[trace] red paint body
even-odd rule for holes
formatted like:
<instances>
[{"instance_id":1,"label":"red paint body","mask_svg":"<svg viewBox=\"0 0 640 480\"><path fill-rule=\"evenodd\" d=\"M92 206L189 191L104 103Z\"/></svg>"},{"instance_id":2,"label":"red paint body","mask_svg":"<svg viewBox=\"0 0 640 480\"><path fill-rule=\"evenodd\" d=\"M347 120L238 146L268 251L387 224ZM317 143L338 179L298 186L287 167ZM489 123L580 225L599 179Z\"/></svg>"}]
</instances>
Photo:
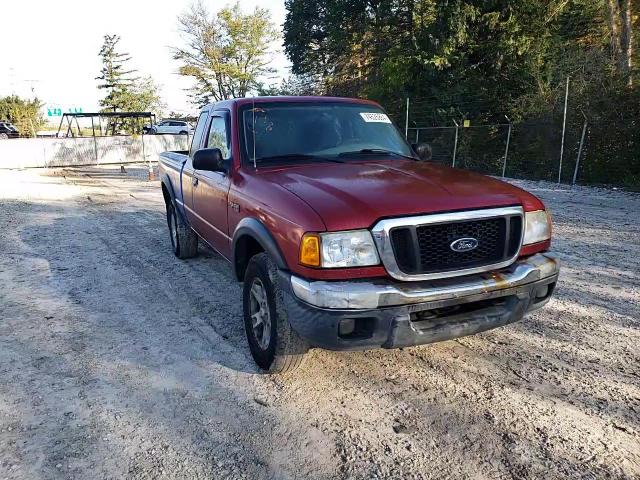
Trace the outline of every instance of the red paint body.
<instances>
[{"instance_id":1,"label":"red paint body","mask_svg":"<svg viewBox=\"0 0 640 480\"><path fill-rule=\"evenodd\" d=\"M245 217L256 217L267 227L284 256L289 269L296 275L310 279L350 279L388 276L383 266L337 269L315 269L302 266L298 261L300 241L304 233L370 228L381 218L516 205L522 205L525 211L544 210L542 202L530 193L507 183L488 177L431 163L371 156L362 161L351 161L341 164L330 163L300 164L254 169L252 165L242 165L239 144L238 110L242 105L265 102L342 102L376 104L370 101L321 97L265 97L253 99L238 99L217 103L211 110L227 110L230 116L232 164L228 176L220 173L194 171L189 158L184 168L183 180L188 219L199 235L226 257L232 261L232 239L237 225ZM547 250L550 245L549 241L522 248L523 256ZM180 184L179 174L161 162L161 171L168 174L174 187ZM187 183L191 185L191 177L198 177L199 183L190 199L186 197ZM240 207L238 211L229 206L234 204Z\"/></svg>"}]
</instances>

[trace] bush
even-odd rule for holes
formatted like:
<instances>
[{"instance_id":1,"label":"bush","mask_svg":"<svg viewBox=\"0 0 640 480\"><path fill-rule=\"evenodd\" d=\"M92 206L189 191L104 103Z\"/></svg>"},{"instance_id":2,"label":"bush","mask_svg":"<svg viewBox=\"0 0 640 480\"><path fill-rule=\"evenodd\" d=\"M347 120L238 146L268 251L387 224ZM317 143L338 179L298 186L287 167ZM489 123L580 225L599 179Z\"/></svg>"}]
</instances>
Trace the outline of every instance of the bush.
<instances>
[{"instance_id":1,"label":"bush","mask_svg":"<svg viewBox=\"0 0 640 480\"><path fill-rule=\"evenodd\" d=\"M14 95L0 98L0 120L5 120L10 122L16 126L22 136L35 137L38 130L44 125L45 121L44 117L41 111L43 105L36 97L32 100L24 99Z\"/></svg>"}]
</instances>

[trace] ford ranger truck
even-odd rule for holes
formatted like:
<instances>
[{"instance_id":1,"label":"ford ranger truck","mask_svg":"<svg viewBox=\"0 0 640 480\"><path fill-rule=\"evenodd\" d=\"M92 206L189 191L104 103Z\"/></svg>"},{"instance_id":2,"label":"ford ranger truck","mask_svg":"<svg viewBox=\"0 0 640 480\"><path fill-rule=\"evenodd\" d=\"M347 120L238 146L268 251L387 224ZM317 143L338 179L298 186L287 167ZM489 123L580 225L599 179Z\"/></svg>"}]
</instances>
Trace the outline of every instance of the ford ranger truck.
<instances>
[{"instance_id":1,"label":"ford ranger truck","mask_svg":"<svg viewBox=\"0 0 640 480\"><path fill-rule=\"evenodd\" d=\"M378 104L366 100L320 97L262 97L234 99L213 104L201 109L189 151L162 153L158 162L172 249L181 260L196 256L199 242L204 242L230 262L236 279L243 284L244 324L250 351L258 366L269 372L283 372L298 367L309 348L352 350L407 347L458 338L513 323L549 301L560 273L557 260L550 254L551 218L540 200L524 190L493 178L429 162L429 145L410 145ZM212 290L211 295L227 294Z\"/></svg>"}]
</instances>

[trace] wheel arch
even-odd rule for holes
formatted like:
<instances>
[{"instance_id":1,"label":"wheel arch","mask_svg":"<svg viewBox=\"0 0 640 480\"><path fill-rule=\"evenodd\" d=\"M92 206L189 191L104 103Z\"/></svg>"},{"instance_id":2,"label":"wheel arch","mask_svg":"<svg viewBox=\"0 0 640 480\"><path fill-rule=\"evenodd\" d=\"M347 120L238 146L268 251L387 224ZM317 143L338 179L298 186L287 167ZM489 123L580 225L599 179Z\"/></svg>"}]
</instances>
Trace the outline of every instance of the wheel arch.
<instances>
[{"instance_id":1,"label":"wheel arch","mask_svg":"<svg viewBox=\"0 0 640 480\"><path fill-rule=\"evenodd\" d=\"M267 228L259 219L248 217L241 220L238 224L233 235L232 246L232 263L234 274L238 281L243 281L245 272L251 257L256 254L261 252L265 252L269 254L279 269L284 270L289 270L284 257L278 245L272 235Z\"/></svg>"},{"instance_id":2,"label":"wheel arch","mask_svg":"<svg viewBox=\"0 0 640 480\"><path fill-rule=\"evenodd\" d=\"M166 205L173 203L176 211L180 218L185 224L189 225L186 215L180 205L175 202L176 197L171 180L168 174L164 173L161 177L161 185L163 197Z\"/></svg>"},{"instance_id":3,"label":"wheel arch","mask_svg":"<svg viewBox=\"0 0 640 480\"><path fill-rule=\"evenodd\" d=\"M165 202L171 201L175 200L175 195L171 181L168 174L166 172L161 175L161 181L162 191Z\"/></svg>"},{"instance_id":4,"label":"wheel arch","mask_svg":"<svg viewBox=\"0 0 640 480\"><path fill-rule=\"evenodd\" d=\"M161 186L163 197L166 205L173 201L175 197L173 191L171 184L167 177L166 176L162 179L161 184Z\"/></svg>"}]
</instances>

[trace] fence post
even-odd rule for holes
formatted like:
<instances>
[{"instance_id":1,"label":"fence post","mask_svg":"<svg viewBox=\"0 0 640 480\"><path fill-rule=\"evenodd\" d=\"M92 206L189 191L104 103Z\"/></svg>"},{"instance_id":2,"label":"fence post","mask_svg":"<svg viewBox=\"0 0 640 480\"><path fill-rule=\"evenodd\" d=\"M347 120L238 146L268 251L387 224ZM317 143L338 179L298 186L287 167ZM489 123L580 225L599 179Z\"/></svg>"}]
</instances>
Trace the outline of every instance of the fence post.
<instances>
[{"instance_id":1,"label":"fence post","mask_svg":"<svg viewBox=\"0 0 640 480\"><path fill-rule=\"evenodd\" d=\"M561 145L560 158L558 176L558 183L561 183L561 177L563 156L566 127L567 110L569 90L569 83L571 77L567 76L566 85L565 99L564 106L563 123Z\"/></svg>"},{"instance_id":2,"label":"fence post","mask_svg":"<svg viewBox=\"0 0 640 480\"><path fill-rule=\"evenodd\" d=\"M583 112L583 115L585 118L582 131L580 143L576 161L572 183L572 186L576 184L577 177L581 156L583 148L584 142L587 126L587 119Z\"/></svg>"},{"instance_id":3,"label":"fence post","mask_svg":"<svg viewBox=\"0 0 640 480\"><path fill-rule=\"evenodd\" d=\"M454 119L453 121L455 125L455 133L454 146L452 163L452 167L456 168L455 167L456 161L457 148L459 129L459 125Z\"/></svg>"},{"instance_id":4,"label":"fence post","mask_svg":"<svg viewBox=\"0 0 640 480\"><path fill-rule=\"evenodd\" d=\"M145 138L144 131L141 135L142 149L142 161L143 163L146 161L145 148L144 136Z\"/></svg>"},{"instance_id":5,"label":"fence post","mask_svg":"<svg viewBox=\"0 0 640 480\"><path fill-rule=\"evenodd\" d=\"M405 137L408 141L408 133L409 113L409 109L410 101L409 97L407 97L406 102L406 108L405 127Z\"/></svg>"},{"instance_id":6,"label":"fence post","mask_svg":"<svg viewBox=\"0 0 640 480\"><path fill-rule=\"evenodd\" d=\"M98 153L97 142L95 132L95 126L94 119L95 118L91 117L92 128L92 132L94 147L94 152L96 164L100 163L99 162Z\"/></svg>"},{"instance_id":7,"label":"fence post","mask_svg":"<svg viewBox=\"0 0 640 480\"><path fill-rule=\"evenodd\" d=\"M151 156L149 156L148 169L148 177L149 181L154 179L154 174L152 165L151 160ZM142 148L143 164L146 160L145 147L145 137L144 130L141 137L142 139Z\"/></svg>"},{"instance_id":8,"label":"fence post","mask_svg":"<svg viewBox=\"0 0 640 480\"><path fill-rule=\"evenodd\" d=\"M509 118L505 114L505 117L509 123L508 128L508 134L507 138L505 151L503 163L502 174L502 178L505 178L507 161L508 154L510 142L510 138L512 130L512 124Z\"/></svg>"}]
</instances>

